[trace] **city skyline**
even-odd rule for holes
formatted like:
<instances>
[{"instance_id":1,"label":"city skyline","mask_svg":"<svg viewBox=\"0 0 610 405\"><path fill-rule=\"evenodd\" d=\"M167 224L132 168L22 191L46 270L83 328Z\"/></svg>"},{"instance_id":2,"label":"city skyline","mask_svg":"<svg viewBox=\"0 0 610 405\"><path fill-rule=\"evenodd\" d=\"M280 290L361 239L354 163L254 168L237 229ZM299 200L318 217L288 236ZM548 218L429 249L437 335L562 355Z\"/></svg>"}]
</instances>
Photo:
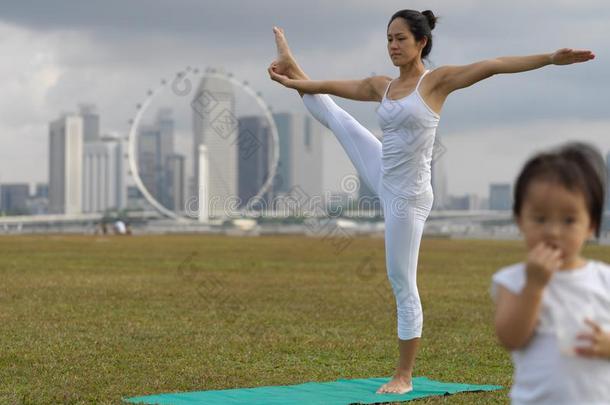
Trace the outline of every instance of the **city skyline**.
<instances>
[{"instance_id":1,"label":"city skyline","mask_svg":"<svg viewBox=\"0 0 610 405\"><path fill-rule=\"evenodd\" d=\"M335 197L356 199L368 193L363 188L359 192L353 183L358 176L353 166L330 131L304 113L277 112L272 115L279 132L280 159L274 183L267 193L267 200L287 192L297 186L311 196L320 196L325 204L339 201ZM81 104L79 114L65 114L49 124L51 145L58 134L66 138L60 146L75 153L82 143L82 157L71 160L80 161L82 184L82 201L79 209L83 212L99 212L127 207L124 168L126 161L119 135L100 135L100 117L94 104ZM154 121L142 123L138 128L138 163L141 178L149 193L167 208L179 213L185 210L185 156L175 153L172 110L163 106L153 113ZM244 203L260 188L268 176L271 165L271 135L265 117L253 115L236 116L240 135L233 140L208 130L208 141L219 141L217 146L230 145L240 173L233 187L238 190L238 194L223 197L240 197ZM509 209L511 194L505 191L499 201L494 203L493 189L497 184L491 183L488 197L469 194L462 196L446 195L446 173L440 159L436 159L432 167L435 196L435 209L486 209L488 200L490 209ZM29 185L7 184L1 197L10 203L3 203L3 212L17 205L21 211L25 211L25 198L29 198ZM62 161L67 154L57 150L51 167L64 167L64 173L74 173L67 168L74 163ZM342 169L329 176L329 172L322 169L335 159L335 154L343 158L337 163ZM66 210L66 202L54 202L50 211L61 212ZM57 183L51 187L51 196L62 193L63 183ZM217 85L229 100L234 100L233 90ZM435 155L445 153L438 137ZM194 124L193 133L197 134L204 127ZM70 147L68 140L76 139L75 147ZM20 206L9 202L13 200L23 200ZM500 187L510 189L510 184L501 184ZM193 112L194 119L201 118L197 112ZM79 210L73 207L67 211L75 213ZM217 94L210 93L211 97L219 99ZM320 169L316 174L312 167ZM58 174L55 179L66 176ZM71 124L76 129L68 130Z\"/></svg>"},{"instance_id":2,"label":"city skyline","mask_svg":"<svg viewBox=\"0 0 610 405\"><path fill-rule=\"evenodd\" d=\"M50 163L49 179L54 166L82 165L81 212L102 212L108 209L126 207L126 190L121 191L125 184L124 174L116 176L123 171L126 156L121 152L120 135L101 134L99 123L100 119L95 104L79 104L79 114L65 113L49 124L50 144L67 151ZM314 121L309 115L283 112L273 114L274 122L280 127L280 149L285 151L280 160L278 176L288 179L294 176L290 171L303 172L305 168L295 169L296 166L302 166L299 148L304 147L307 150L312 142L313 135L320 149L317 159L321 162L312 165L321 168L334 159L333 153L343 156L343 174L336 173L332 181L301 178L268 190L268 198L272 198L275 192L298 185L300 187L309 182L308 194L327 196L330 193L344 193L342 183L348 177L358 177L348 158L341 153L341 147L330 132ZM465 209L511 210L512 184L489 182L488 194L467 193L462 195L446 195L446 173L442 166L443 160L436 159L432 165L433 177L431 178L435 192L435 209ZM160 108L156 113L155 124L142 124L139 128L140 141L149 133L160 135L165 132L165 138L152 143L166 145L167 162L173 162L169 177L174 179L161 187L175 188L177 183L180 191L167 198L159 190L148 189L166 207L179 213L185 209L185 185L187 182L184 169L185 157L174 152L172 109ZM253 137L260 145L267 143L266 149L271 145L260 137L271 137L264 117L253 115L238 116L240 137L235 139L235 161L248 160L252 151ZM30 193L32 184L2 183L0 210L10 213L12 206L23 212L28 198L38 201L38 207L34 211L40 211L39 188L49 185L37 182L36 194ZM239 167L239 185L236 180L235 188L239 191L234 195L245 201L243 190L246 183L240 176L257 165L270 165L271 149L260 156L268 163L249 161L250 166ZM72 160L78 163L61 161L69 150L75 151L68 141L78 134L76 143L82 143L83 154L80 162L73 157ZM51 190L51 206L49 212L60 212L65 209L58 208L66 198L57 195L71 193L56 187ZM262 175L269 169L258 169L255 183L262 183L267 177ZM146 187L146 170L142 168L142 145L138 149L142 177ZM256 189L252 189L252 185L246 185L252 198ZM299 125L288 124L292 119L302 120ZM58 169L74 175L75 169ZM109 178L117 177L110 186L107 183ZM62 202L53 202L53 199L63 198ZM296 156L299 159L293 162L290 156ZM106 184L104 192L97 189ZM73 207L67 210L73 212L79 211ZM233 91L229 89L227 94L232 96ZM605 154L607 163L610 152ZM62 136L61 142L55 138ZM317 130L312 132L313 124Z\"/></svg>"}]
</instances>

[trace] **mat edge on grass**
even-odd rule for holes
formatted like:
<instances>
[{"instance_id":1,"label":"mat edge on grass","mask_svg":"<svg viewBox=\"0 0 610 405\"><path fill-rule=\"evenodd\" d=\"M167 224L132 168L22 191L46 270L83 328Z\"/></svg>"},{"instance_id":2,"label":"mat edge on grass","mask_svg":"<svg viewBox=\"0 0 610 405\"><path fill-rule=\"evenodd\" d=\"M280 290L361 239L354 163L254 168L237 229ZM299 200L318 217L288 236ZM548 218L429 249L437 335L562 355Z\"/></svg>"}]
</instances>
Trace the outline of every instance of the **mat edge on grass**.
<instances>
[{"instance_id":1,"label":"mat edge on grass","mask_svg":"<svg viewBox=\"0 0 610 405\"><path fill-rule=\"evenodd\" d=\"M434 396L444 396L464 392L478 392L500 390L504 386L492 385L478 385L459 383L450 383L432 380L425 377L413 377L414 390L405 394L375 394L376 389L382 384L391 380L386 377L372 377L361 379L338 379L334 381L322 382L310 382L299 384L283 386L268 386L185 392L178 392L126 398L122 398L123 402L141 404L194 404L198 403L213 404L301 404L305 403L312 404L342 405L357 404L369 404L393 402L400 402ZM285 394L288 398L269 397L275 394ZM303 395L311 395L306 400Z\"/></svg>"}]
</instances>

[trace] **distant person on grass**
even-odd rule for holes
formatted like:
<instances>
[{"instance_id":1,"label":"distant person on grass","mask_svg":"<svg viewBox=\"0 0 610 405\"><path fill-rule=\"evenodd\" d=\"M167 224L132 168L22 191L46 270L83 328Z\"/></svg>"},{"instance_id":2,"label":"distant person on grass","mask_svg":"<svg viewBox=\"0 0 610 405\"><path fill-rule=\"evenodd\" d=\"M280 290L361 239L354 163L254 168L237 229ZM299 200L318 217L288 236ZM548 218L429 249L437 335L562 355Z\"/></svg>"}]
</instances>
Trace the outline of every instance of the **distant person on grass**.
<instances>
[{"instance_id":1,"label":"distant person on grass","mask_svg":"<svg viewBox=\"0 0 610 405\"><path fill-rule=\"evenodd\" d=\"M268 69L271 79L299 92L307 109L322 124L332 130L365 183L380 197L385 220L385 246L387 273L396 300L398 342L400 357L392 380L380 387L377 392L402 394L412 390L412 375L416 353L423 326L423 314L416 281L419 249L425 223L433 204L433 194L431 182L431 164L434 141L442 107L449 94L497 74L522 72L537 69L550 64L565 65L591 60L595 56L588 50L561 49L552 53L538 55L494 58L462 66L442 66L428 71L423 62L432 49L432 31L437 23L433 11L400 10L391 17L387 27L387 50L393 65L401 70L399 77L375 76L359 80L310 80L294 59L282 30L274 26L278 57ZM380 102L377 114L384 138L382 142L333 101L329 94L355 100Z\"/></svg>"},{"instance_id":2,"label":"distant person on grass","mask_svg":"<svg viewBox=\"0 0 610 405\"><path fill-rule=\"evenodd\" d=\"M502 345L511 351L514 365L514 381L510 394L513 404L610 404L610 265L600 261L581 257L581 251L585 241L595 235L599 237L606 192L606 167L603 157L593 146L579 142L572 142L552 151L538 153L527 161L516 181L513 210L514 217L525 240L527 255L525 261L502 268L494 274L491 291L496 303L495 330Z\"/></svg>"}]
</instances>

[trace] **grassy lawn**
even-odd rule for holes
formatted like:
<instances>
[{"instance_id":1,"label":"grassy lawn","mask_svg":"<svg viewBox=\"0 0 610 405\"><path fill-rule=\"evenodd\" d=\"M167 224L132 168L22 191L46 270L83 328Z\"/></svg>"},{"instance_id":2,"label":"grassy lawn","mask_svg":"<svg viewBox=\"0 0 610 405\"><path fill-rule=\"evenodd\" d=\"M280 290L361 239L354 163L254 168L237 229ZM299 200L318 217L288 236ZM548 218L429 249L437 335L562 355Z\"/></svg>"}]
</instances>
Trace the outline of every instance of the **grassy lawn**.
<instances>
[{"instance_id":1,"label":"grassy lawn","mask_svg":"<svg viewBox=\"0 0 610 405\"><path fill-rule=\"evenodd\" d=\"M120 403L122 397L168 392L295 384L312 381L391 376L397 359L396 320L392 292L385 272L383 239L363 238L342 240L289 236L252 238L178 235L172 236L105 237L88 236L0 237L0 404ZM419 259L418 282L424 308L424 333L414 375L445 381L510 386L512 370L509 355L496 344L492 326L493 307L488 292L491 274L498 268L524 259L523 242L423 239ZM470 393L413 402L419 404L507 403L507 389L488 393ZM610 261L610 248L589 244L584 256Z\"/></svg>"}]
</instances>

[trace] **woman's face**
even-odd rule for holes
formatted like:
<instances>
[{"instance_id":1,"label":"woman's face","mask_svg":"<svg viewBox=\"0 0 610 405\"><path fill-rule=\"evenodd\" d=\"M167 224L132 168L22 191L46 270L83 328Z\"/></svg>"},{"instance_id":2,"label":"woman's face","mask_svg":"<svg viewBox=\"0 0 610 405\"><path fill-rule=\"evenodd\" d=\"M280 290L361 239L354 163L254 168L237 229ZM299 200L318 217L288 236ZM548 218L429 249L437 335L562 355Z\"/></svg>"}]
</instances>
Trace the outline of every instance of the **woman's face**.
<instances>
[{"instance_id":1,"label":"woman's face","mask_svg":"<svg viewBox=\"0 0 610 405\"><path fill-rule=\"evenodd\" d=\"M571 191L556 183L542 180L535 180L527 187L520 215L517 219L519 227L525 238L525 242L529 251L542 241L561 250L561 258L565 265L574 264L580 254L582 247L586 240L595 234L587 208L584 195L579 191Z\"/></svg>"},{"instance_id":2,"label":"woman's face","mask_svg":"<svg viewBox=\"0 0 610 405\"><path fill-rule=\"evenodd\" d=\"M421 52L427 41L425 37L420 41L417 41L411 32L409 26L403 18L399 17L393 20L388 27L387 38L388 42L387 44L390 57L394 65L397 66L412 62L416 58L421 58Z\"/></svg>"}]
</instances>

